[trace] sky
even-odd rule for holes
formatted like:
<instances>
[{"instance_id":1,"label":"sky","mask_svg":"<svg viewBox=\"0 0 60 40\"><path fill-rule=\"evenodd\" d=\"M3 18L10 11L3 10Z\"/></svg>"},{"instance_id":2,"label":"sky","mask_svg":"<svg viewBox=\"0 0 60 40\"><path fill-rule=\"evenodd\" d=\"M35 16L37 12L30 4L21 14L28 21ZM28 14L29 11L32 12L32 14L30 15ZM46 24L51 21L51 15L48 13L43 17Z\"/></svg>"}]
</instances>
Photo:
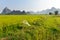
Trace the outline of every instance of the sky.
<instances>
[{"instance_id":1,"label":"sky","mask_svg":"<svg viewBox=\"0 0 60 40\"><path fill-rule=\"evenodd\" d=\"M60 0L0 0L0 12L6 7L7 7L12 10L20 10L33 11L39 11L51 8L51 7L60 8Z\"/></svg>"}]
</instances>

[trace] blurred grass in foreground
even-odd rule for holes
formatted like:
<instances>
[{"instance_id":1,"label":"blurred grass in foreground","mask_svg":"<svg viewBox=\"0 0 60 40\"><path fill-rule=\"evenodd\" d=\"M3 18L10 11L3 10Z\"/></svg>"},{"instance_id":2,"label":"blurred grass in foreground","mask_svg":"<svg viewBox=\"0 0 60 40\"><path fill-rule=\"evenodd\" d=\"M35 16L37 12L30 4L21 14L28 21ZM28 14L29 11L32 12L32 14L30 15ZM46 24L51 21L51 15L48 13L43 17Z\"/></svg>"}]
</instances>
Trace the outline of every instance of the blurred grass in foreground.
<instances>
[{"instance_id":1,"label":"blurred grass in foreground","mask_svg":"<svg viewBox=\"0 0 60 40\"><path fill-rule=\"evenodd\" d=\"M0 40L60 40L60 16L58 15L56 16L55 15L0 15ZM27 22L25 23L25 22ZM28 25L28 24L30 24ZM24 23L23 22L24 22ZM27 23L27 24L26 24ZM30 25L30 26L29 26Z\"/></svg>"}]
</instances>

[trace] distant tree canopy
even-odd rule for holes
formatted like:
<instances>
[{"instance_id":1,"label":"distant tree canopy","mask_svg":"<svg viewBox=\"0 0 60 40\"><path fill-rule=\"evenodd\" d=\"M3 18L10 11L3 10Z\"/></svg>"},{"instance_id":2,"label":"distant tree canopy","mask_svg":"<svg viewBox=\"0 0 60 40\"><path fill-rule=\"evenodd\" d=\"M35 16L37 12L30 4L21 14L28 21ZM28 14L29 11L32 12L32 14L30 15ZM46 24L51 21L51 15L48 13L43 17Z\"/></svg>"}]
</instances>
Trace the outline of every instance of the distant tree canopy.
<instances>
[{"instance_id":1,"label":"distant tree canopy","mask_svg":"<svg viewBox=\"0 0 60 40\"><path fill-rule=\"evenodd\" d=\"M6 13L6 15L21 15L30 14L24 11L26 10L21 11L17 10L14 10L9 13Z\"/></svg>"},{"instance_id":2,"label":"distant tree canopy","mask_svg":"<svg viewBox=\"0 0 60 40\"><path fill-rule=\"evenodd\" d=\"M58 15L58 11L54 11L55 16L56 15ZM50 15L54 14L51 12L49 12L49 16Z\"/></svg>"},{"instance_id":3,"label":"distant tree canopy","mask_svg":"<svg viewBox=\"0 0 60 40\"><path fill-rule=\"evenodd\" d=\"M25 10L24 10L20 13L25 13Z\"/></svg>"},{"instance_id":4,"label":"distant tree canopy","mask_svg":"<svg viewBox=\"0 0 60 40\"><path fill-rule=\"evenodd\" d=\"M52 15L52 12L49 12L49 15Z\"/></svg>"},{"instance_id":5,"label":"distant tree canopy","mask_svg":"<svg viewBox=\"0 0 60 40\"><path fill-rule=\"evenodd\" d=\"M58 11L55 11L55 15L58 15Z\"/></svg>"}]
</instances>

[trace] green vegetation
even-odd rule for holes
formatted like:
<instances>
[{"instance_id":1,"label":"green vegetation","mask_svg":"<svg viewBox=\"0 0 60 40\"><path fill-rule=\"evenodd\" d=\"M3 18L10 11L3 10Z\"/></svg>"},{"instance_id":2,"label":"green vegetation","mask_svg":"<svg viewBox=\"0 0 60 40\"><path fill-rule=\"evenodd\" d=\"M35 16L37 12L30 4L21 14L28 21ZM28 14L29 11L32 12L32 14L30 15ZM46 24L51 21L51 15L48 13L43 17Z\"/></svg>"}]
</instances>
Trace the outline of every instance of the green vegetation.
<instances>
[{"instance_id":1,"label":"green vegetation","mask_svg":"<svg viewBox=\"0 0 60 40\"><path fill-rule=\"evenodd\" d=\"M60 40L60 16L58 15L0 15L0 40Z\"/></svg>"},{"instance_id":2,"label":"green vegetation","mask_svg":"<svg viewBox=\"0 0 60 40\"><path fill-rule=\"evenodd\" d=\"M49 15L55 14L56 15L60 14L59 13L59 11L54 11L54 13L50 12L49 11Z\"/></svg>"}]
</instances>

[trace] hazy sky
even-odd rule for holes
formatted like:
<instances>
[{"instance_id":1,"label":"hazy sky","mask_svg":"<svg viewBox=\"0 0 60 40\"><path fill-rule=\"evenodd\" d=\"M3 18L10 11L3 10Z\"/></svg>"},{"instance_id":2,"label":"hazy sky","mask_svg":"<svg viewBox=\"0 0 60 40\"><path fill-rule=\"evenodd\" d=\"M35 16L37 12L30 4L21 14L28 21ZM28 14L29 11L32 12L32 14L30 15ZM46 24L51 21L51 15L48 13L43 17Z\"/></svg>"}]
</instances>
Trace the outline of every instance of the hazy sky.
<instances>
[{"instance_id":1,"label":"hazy sky","mask_svg":"<svg viewBox=\"0 0 60 40\"><path fill-rule=\"evenodd\" d=\"M47 9L53 7L60 8L60 0L0 0L0 13L2 11L5 6L6 8L6 6L12 10L14 9L17 10L15 9L19 10L23 10L34 11L40 11L44 9Z\"/></svg>"}]
</instances>

